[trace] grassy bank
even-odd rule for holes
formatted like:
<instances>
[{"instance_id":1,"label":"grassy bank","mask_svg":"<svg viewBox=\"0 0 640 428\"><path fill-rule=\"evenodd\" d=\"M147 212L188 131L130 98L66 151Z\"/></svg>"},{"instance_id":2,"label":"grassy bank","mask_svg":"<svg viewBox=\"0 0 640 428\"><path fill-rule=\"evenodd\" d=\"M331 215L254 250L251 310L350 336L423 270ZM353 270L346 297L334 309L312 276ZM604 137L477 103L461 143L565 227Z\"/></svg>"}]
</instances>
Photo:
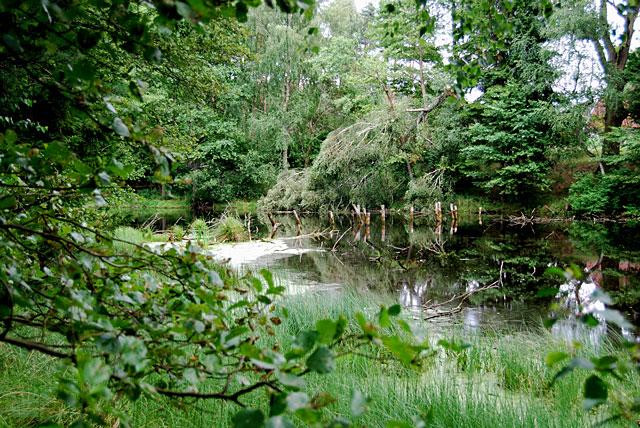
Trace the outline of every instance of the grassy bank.
<instances>
[{"instance_id":1,"label":"grassy bank","mask_svg":"<svg viewBox=\"0 0 640 428\"><path fill-rule=\"evenodd\" d=\"M348 356L340 359L335 372L324 376L315 375L307 377L306 392L311 396L320 391L326 391L339 400L324 410L327 418L337 416L350 417L350 398L354 389L358 389L371 399L367 412L356 421L361 426L384 426L388 420L411 421L416 415L428 421L428 426L444 427L453 426L498 427L528 426L545 427L584 427L607 417L607 409L601 407L596 413L585 413L581 407L581 391L584 375L576 373L564 378L553 388L546 387L556 370L548 368L543 362L546 352L566 349L567 345L542 330L500 337L489 335L464 338L473 346L458 355L438 350L425 368L419 371L411 370L393 361L381 363L358 356ZM37 353L28 353L0 343L0 426L32 426L50 420L67 426L74 417L55 396L55 380L59 372L57 364L47 357ZM232 415L239 410L235 405L213 401L172 403L162 398L141 397L135 404L123 399L120 403L121 410L132 417L133 427L191 427L228 426ZM359 311L374 312L383 298L368 294L345 293L341 294L306 295L287 298L289 315L277 329L275 339L288 346L297 332L312 327L316 319ZM245 398L246 405L268 408L268 398L263 391ZM439 333L427 330L426 334L435 342ZM618 388L621 394L639 393L637 386L634 391ZM586 356L595 351L587 348L579 351Z\"/></svg>"},{"instance_id":2,"label":"grassy bank","mask_svg":"<svg viewBox=\"0 0 640 428\"><path fill-rule=\"evenodd\" d=\"M257 205L257 201L234 200L229 202L223 203L214 203L212 207L214 212L218 213L223 212L233 214L237 216L248 214L254 215L258 212Z\"/></svg>"}]
</instances>

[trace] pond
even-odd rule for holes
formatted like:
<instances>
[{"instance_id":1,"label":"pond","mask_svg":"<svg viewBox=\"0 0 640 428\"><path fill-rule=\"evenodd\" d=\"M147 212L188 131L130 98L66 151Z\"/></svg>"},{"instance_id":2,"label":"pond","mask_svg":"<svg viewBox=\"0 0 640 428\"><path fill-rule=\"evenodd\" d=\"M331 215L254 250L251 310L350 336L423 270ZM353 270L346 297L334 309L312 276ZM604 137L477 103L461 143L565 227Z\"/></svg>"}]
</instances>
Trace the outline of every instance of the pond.
<instances>
[{"instance_id":1,"label":"pond","mask_svg":"<svg viewBox=\"0 0 640 428\"><path fill-rule=\"evenodd\" d=\"M273 220L281 224L272 239L271 221L265 216L243 217L252 230L252 242L216 245L209 250L220 259L241 270L255 270L265 267L273 271L276 278L292 293L317 292L338 293L347 290L367 290L390 295L410 311L414 317L444 327L457 325L469 331L526 329L540 324L548 315L550 303L556 301L565 306L575 305L576 297L586 303L594 290L605 290L631 321L637 324L640 319L640 230L635 224L575 222L539 224L514 224L505 218L485 216L480 224L478 216L462 217L454 229L449 220L437 228L432 218L417 215L412 223L404 216L388 216L382 221L381 216L373 214L368 228L351 216L336 216L333 226L327 218L314 215L302 216L300 230L293 215L274 215ZM566 294L539 297L540 290L559 287L564 280L544 273L551 266L565 267L572 263L586 273L584 286L576 294L569 284L561 285ZM572 324L560 323L553 328L560 334L571 336L577 327Z\"/></svg>"}]
</instances>

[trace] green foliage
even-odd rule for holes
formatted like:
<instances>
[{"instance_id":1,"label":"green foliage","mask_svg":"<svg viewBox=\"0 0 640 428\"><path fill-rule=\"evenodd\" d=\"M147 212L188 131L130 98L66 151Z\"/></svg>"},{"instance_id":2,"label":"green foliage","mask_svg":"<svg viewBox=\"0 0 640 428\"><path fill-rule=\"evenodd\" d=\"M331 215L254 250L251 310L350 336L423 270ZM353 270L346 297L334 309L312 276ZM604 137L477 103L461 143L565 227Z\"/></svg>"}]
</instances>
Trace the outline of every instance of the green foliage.
<instances>
[{"instance_id":1,"label":"green foliage","mask_svg":"<svg viewBox=\"0 0 640 428\"><path fill-rule=\"evenodd\" d=\"M599 215L613 213L635 213L640 207L640 196L637 191L640 181L640 174L637 167L640 163L640 131L636 129L616 129L610 133L610 138L615 138L622 149L620 155L608 157L606 163L608 167L604 175L599 172L582 176L570 187L569 202L573 211L580 214L595 214Z\"/></svg>"},{"instance_id":2,"label":"green foliage","mask_svg":"<svg viewBox=\"0 0 640 428\"><path fill-rule=\"evenodd\" d=\"M546 191L549 185L548 174L550 165L545 153L552 144L558 144L557 137L550 132L550 118L554 113L549 103L530 101L522 87L512 84L505 87L493 87L484 94L481 101L475 105L470 106L470 114L476 118L474 124L467 130L471 145L462 150L464 174L473 179L478 186L495 195L510 199L526 200L530 196Z\"/></svg>"},{"instance_id":3,"label":"green foliage","mask_svg":"<svg viewBox=\"0 0 640 428\"><path fill-rule=\"evenodd\" d=\"M610 210L611 206L611 198L615 193L611 182L608 178L593 174L582 175L571 187L568 200L573 211L584 214L601 214Z\"/></svg>"},{"instance_id":4,"label":"green foliage","mask_svg":"<svg viewBox=\"0 0 640 428\"><path fill-rule=\"evenodd\" d=\"M248 10L246 3L132 3L85 1L68 3L14 1L0 5L2 78L0 115L8 126L0 135L0 340L3 345L38 352L59 360L64 367L54 393L72 413L71 426L114 425L130 426L129 416L122 411L121 400L138 401L141 397L216 400L243 406L244 396L260 389L290 404L265 422L287 424L291 415L306 414L321 420L320 409L330 403L303 399L299 380L312 370L325 374L335 367L334 359L378 342L404 343L374 321L348 339L350 348L340 351L347 340L337 327L329 347L314 340L319 336L328 337L325 322L305 333L305 347L285 349L269 342L281 319L269 315L278 308L275 300L285 289L275 285L269 272L238 277L216 265L192 242L179 249L169 244L159 253L144 245L153 233L122 227L109 234L93 227L94 215L109 204L111 190L120 188L125 181L143 178L164 185L172 183L171 173L181 159L170 150L189 148L198 142L199 123L194 129L188 126L199 106L216 96L216 82L208 79L221 69L210 64L228 65L245 54L234 45L225 51L224 43L242 39L229 15L244 20ZM226 129L206 130L203 155L218 155L216 165L230 161L237 168L241 142L228 120L213 123ZM266 407L240 411L234 419L240 424L260 422ZM278 7L286 12L313 11L313 4L278 2ZM207 242L209 225L196 220L191 228L197 239ZM411 343L413 354L425 347ZM166 119L180 115L178 122Z\"/></svg>"},{"instance_id":5,"label":"green foliage","mask_svg":"<svg viewBox=\"0 0 640 428\"><path fill-rule=\"evenodd\" d=\"M595 407L607 403L615 381L619 382L617 386L633 381L631 377L638 367L638 357L640 353L640 344L624 340L623 351L619 356L613 353L587 358L575 356L557 372L551 381L552 386L561 379L577 370L585 370L591 374L583 382L583 406L585 410L590 410ZM592 312L583 303L578 300L576 318L588 328L593 328L603 323L613 324L620 328L634 330L634 328L618 310L608 308L613 304L611 297L602 290L596 290L591 297L593 301L600 303L603 308ZM574 264L564 270L557 268L551 268L549 273L562 277L578 290L583 284L583 270ZM612 420L627 416L639 410L637 400L629 397L624 397L616 400ZM546 355L546 364L552 366L569 358L569 354L557 351ZM552 326L558 319L554 317L546 321L545 325ZM579 342L573 346L581 346Z\"/></svg>"},{"instance_id":6,"label":"green foliage","mask_svg":"<svg viewBox=\"0 0 640 428\"><path fill-rule=\"evenodd\" d=\"M178 224L172 226L170 230L170 234L173 240L178 241L182 241L184 238L186 233L184 228L180 225L176 225Z\"/></svg>"},{"instance_id":7,"label":"green foliage","mask_svg":"<svg viewBox=\"0 0 640 428\"><path fill-rule=\"evenodd\" d=\"M244 224L238 217L231 215L224 214L218 219L217 219L213 227L212 232L213 237L218 241L222 242L227 241L238 242L246 240L248 238L248 234Z\"/></svg>"},{"instance_id":8,"label":"green foliage","mask_svg":"<svg viewBox=\"0 0 640 428\"><path fill-rule=\"evenodd\" d=\"M205 220L200 218L195 218L192 222L189 228L193 239L206 245L209 243L211 232L209 224Z\"/></svg>"}]
</instances>

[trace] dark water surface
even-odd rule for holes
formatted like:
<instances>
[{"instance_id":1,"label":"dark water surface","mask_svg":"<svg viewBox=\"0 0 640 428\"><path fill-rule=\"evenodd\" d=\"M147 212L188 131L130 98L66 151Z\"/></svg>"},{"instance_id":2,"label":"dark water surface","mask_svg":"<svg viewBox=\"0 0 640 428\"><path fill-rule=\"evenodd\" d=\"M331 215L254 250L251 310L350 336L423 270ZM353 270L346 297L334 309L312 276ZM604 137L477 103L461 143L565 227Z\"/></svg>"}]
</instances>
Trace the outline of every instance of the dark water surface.
<instances>
[{"instance_id":1,"label":"dark water surface","mask_svg":"<svg viewBox=\"0 0 640 428\"><path fill-rule=\"evenodd\" d=\"M564 296L537 297L541 289L561 286L564 279L544 274L548 267L575 265L585 272L585 283L577 294L586 305L593 290L605 290L613 299L616 305L636 326L640 320L640 226L636 224L574 222L518 225L496 217L484 217L480 225L477 215L461 219L455 229L448 218L439 229L431 218L417 216L411 225L406 217L387 216L383 223L379 215L373 214L370 227L361 226L350 216L338 216L333 227L326 217L302 216L302 226L300 231L292 215L278 215L273 218L282 224L273 237L290 250L257 258L247 263L247 268L267 267L296 292L315 291L338 292L346 289L371 290L393 295L418 318L429 318L457 307L459 298L436 308L432 306L493 283L495 287L472 294L454 316L431 318L432 323L456 323L467 329L511 329L536 325L547 316L550 304L575 305L576 293L565 283L562 290L571 291ZM271 224L265 215L251 218L252 239L268 238L271 233Z\"/></svg>"}]
</instances>

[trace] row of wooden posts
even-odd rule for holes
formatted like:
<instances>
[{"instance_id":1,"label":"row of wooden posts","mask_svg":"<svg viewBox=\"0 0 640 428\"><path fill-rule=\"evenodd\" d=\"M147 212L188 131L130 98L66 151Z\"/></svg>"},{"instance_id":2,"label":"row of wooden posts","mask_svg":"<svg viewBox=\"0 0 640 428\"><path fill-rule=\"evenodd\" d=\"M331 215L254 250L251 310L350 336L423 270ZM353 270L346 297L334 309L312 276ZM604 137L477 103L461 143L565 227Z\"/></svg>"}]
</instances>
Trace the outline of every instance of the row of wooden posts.
<instances>
[{"instance_id":1,"label":"row of wooden posts","mask_svg":"<svg viewBox=\"0 0 640 428\"><path fill-rule=\"evenodd\" d=\"M364 225L365 229L365 238L370 234L366 232L370 228L371 216L371 211L359 205L352 204L353 209L351 213L355 226L354 233L358 235L360 230ZM459 217L457 204L450 203L449 208L449 214L451 218L451 227L450 232L453 233L457 232L457 228ZM436 233L441 232L443 220L442 203L438 201L434 205L434 213L436 221ZM385 227L387 210L384 204L380 206L380 217L382 225L382 240L385 240ZM413 206L409 206L409 232L413 234L414 228L414 221L415 211ZM293 213L296 223L297 235L302 235L302 223L299 215L297 211L293 209ZM281 224L273 219L272 214L267 214L272 226L271 238L273 238ZM332 228L335 229L335 217L334 212L330 210L328 213L328 219ZM478 223L482 224L483 207L478 207Z\"/></svg>"}]
</instances>

